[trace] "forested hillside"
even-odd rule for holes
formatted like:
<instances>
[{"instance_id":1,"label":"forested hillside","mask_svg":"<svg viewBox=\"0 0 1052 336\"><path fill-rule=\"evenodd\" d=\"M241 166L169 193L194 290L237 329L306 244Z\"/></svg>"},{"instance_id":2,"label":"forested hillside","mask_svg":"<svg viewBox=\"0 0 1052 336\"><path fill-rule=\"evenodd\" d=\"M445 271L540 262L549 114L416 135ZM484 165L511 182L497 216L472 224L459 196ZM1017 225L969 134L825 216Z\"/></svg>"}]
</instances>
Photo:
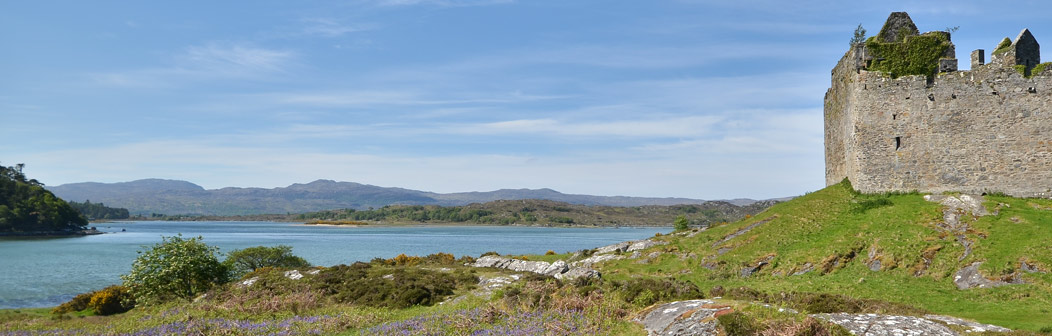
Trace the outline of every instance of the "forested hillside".
<instances>
[{"instance_id":1,"label":"forested hillside","mask_svg":"<svg viewBox=\"0 0 1052 336\"><path fill-rule=\"evenodd\" d=\"M93 203L89 200L87 200L83 203L72 201L68 203L79 212L91 220L104 219L128 219L130 216L128 209L107 207L104 203Z\"/></svg>"},{"instance_id":2,"label":"forested hillside","mask_svg":"<svg viewBox=\"0 0 1052 336\"><path fill-rule=\"evenodd\" d=\"M73 231L82 229L88 221L67 203L43 188L43 184L34 179L27 179L22 171L23 165L19 164L12 167L0 166L0 233L11 232L40 232Z\"/></svg>"},{"instance_id":3,"label":"forested hillside","mask_svg":"<svg viewBox=\"0 0 1052 336\"><path fill-rule=\"evenodd\" d=\"M392 205L373 210L358 210L350 209L323 211L295 215L294 220L355 221L380 222L390 224L433 223L467 223L478 224L563 226L567 225L582 226L671 226L676 217L684 216L692 226L702 227L724 222L732 222L760 212L776 202L763 201L744 206L737 206L723 201L711 201L699 204L664 206L653 205L629 207L601 206L590 206L545 200L501 200L491 202L447 207L428 205Z\"/></svg>"}]
</instances>

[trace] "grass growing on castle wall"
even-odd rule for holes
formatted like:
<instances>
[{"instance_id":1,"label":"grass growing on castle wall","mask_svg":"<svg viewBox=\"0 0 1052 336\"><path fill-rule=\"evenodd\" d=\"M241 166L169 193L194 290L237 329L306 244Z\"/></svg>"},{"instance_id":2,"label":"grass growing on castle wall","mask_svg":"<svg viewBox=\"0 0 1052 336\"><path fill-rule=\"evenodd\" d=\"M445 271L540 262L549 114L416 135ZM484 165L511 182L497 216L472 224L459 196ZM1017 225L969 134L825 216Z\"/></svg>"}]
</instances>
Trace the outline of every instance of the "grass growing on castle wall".
<instances>
[{"instance_id":1,"label":"grass growing on castle wall","mask_svg":"<svg viewBox=\"0 0 1052 336\"><path fill-rule=\"evenodd\" d=\"M1037 75L1047 70L1052 69L1052 62L1045 62L1037 65L1032 69L1032 75Z\"/></svg>"},{"instance_id":2,"label":"grass growing on castle wall","mask_svg":"<svg viewBox=\"0 0 1052 336\"><path fill-rule=\"evenodd\" d=\"M871 38L866 41L867 52L875 58L867 70L886 72L894 78L910 75L922 75L930 77L935 75L938 68L939 60L944 55L951 44L946 35L938 32L932 32L921 35L906 37L902 43L884 43L875 38Z\"/></svg>"},{"instance_id":3,"label":"grass growing on castle wall","mask_svg":"<svg viewBox=\"0 0 1052 336\"><path fill-rule=\"evenodd\" d=\"M992 53L993 54L1001 53L1009 50L1012 44L1012 41L1007 37L1005 37L998 45Z\"/></svg>"},{"instance_id":4,"label":"grass growing on castle wall","mask_svg":"<svg viewBox=\"0 0 1052 336\"><path fill-rule=\"evenodd\" d=\"M1035 66L1031 70L1031 74L1026 78L1030 78L1039 74L1040 74L1046 70L1052 68L1052 62L1044 62L1046 63L1041 63ZM1025 75L1025 65L1015 65L1014 67L1018 73Z\"/></svg>"},{"instance_id":5,"label":"grass growing on castle wall","mask_svg":"<svg viewBox=\"0 0 1052 336\"><path fill-rule=\"evenodd\" d=\"M1029 284L958 290L952 281L957 270L975 261L984 261L981 270L988 277L1001 277L1017 270L1021 258L1052 273L1052 252L1047 242L1052 240L1052 201L991 196L987 198L987 208L992 211L1002 204L997 215L965 219L971 228L964 236L975 243L970 257L958 260L965 250L955 237L937 229L936 224L942 221L941 205L923 200L920 194L865 195L854 192L849 184L841 183L775 206L753 218L709 229L692 237L667 237L671 244L644 250L666 252L652 262L640 264L632 258L610 262L601 267L604 277L613 280L644 276L673 277L694 282L704 290L718 286L729 289L745 286L773 295L783 292L830 293L907 305L935 313L975 319L981 322L1034 331L1052 327L1052 274L1026 273L1021 276ZM742 277L741 270L755 265L773 255L769 265L749 277ZM892 307L876 310L908 315L919 313ZM725 237L767 219L749 231L724 242ZM871 260L881 260L880 271L870 270ZM788 275L806 269L808 264L814 269L802 275ZM925 255L931 259L929 266L923 263Z\"/></svg>"}]
</instances>

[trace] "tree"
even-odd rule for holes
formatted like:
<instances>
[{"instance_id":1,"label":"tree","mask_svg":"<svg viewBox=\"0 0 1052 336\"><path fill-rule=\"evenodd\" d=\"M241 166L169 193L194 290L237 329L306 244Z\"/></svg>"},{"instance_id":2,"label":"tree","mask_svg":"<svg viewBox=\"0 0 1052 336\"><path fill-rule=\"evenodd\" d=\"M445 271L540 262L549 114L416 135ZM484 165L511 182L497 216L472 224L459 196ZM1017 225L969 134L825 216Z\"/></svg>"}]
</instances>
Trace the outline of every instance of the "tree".
<instances>
[{"instance_id":1,"label":"tree","mask_svg":"<svg viewBox=\"0 0 1052 336\"><path fill-rule=\"evenodd\" d=\"M863 43L865 40L867 31L863 27L861 23L860 23L855 30L853 36L850 41L849 44L852 46Z\"/></svg>"},{"instance_id":2,"label":"tree","mask_svg":"<svg viewBox=\"0 0 1052 336\"><path fill-rule=\"evenodd\" d=\"M27 179L23 172L24 164L17 164L12 167L0 166L0 231L27 232L72 232L81 229L88 224L87 220L68 204L43 188L43 184L33 179Z\"/></svg>"},{"instance_id":3,"label":"tree","mask_svg":"<svg viewBox=\"0 0 1052 336\"><path fill-rule=\"evenodd\" d=\"M176 299L190 299L228 280L228 271L217 259L218 248L204 244L201 237L185 239L180 235L162 238L162 242L145 251L139 251L139 257L134 261L130 273L121 276L125 286L129 288L137 303L154 304Z\"/></svg>"},{"instance_id":4,"label":"tree","mask_svg":"<svg viewBox=\"0 0 1052 336\"><path fill-rule=\"evenodd\" d=\"M680 231L687 230L689 227L689 222L685 216L681 215L674 220L674 227L676 231Z\"/></svg>"},{"instance_id":5,"label":"tree","mask_svg":"<svg viewBox=\"0 0 1052 336\"><path fill-rule=\"evenodd\" d=\"M257 269L264 267L270 267L290 269L297 268L304 268L312 266L304 259L292 254L292 247L285 245L280 245L272 247L260 246L236 250L229 252L226 259L222 264L230 270L231 278L239 278Z\"/></svg>"}]
</instances>

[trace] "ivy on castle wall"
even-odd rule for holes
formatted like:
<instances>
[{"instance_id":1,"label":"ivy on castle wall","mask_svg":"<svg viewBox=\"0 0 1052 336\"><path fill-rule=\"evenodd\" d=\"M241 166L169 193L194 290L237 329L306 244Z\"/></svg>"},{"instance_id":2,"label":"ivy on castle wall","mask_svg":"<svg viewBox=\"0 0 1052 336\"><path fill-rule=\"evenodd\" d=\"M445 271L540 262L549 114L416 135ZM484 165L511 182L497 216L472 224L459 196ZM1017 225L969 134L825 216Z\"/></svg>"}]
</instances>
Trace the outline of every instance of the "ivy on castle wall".
<instances>
[{"instance_id":1,"label":"ivy on castle wall","mask_svg":"<svg viewBox=\"0 0 1052 336\"><path fill-rule=\"evenodd\" d=\"M895 78L908 75L924 75L930 77L934 76L938 69L939 61L950 47L951 43L947 35L936 32L906 37L903 42L891 43L883 43L875 38L871 38L866 41L867 53L874 57L867 70L884 72Z\"/></svg>"}]
</instances>

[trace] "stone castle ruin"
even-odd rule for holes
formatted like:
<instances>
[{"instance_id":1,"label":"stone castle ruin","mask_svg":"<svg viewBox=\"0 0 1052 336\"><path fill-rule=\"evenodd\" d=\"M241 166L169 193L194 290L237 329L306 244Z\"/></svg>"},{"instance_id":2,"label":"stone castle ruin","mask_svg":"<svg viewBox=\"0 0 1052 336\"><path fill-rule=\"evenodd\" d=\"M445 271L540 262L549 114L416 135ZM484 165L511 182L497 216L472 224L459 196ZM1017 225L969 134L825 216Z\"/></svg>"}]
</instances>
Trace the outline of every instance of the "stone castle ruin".
<instances>
[{"instance_id":1,"label":"stone castle ruin","mask_svg":"<svg viewBox=\"0 0 1052 336\"><path fill-rule=\"evenodd\" d=\"M1052 197L1052 63L1041 63L1039 43L1026 28L1013 40L1006 38L990 54L990 62L986 64L984 49L971 52L971 71L959 71L950 32L938 31L921 34L906 12L891 13L879 34L852 46L832 71L832 83L826 94L824 107L826 179L827 186L846 179L860 192L916 191L934 193L953 191L968 193L998 192L1020 197Z\"/></svg>"}]
</instances>

